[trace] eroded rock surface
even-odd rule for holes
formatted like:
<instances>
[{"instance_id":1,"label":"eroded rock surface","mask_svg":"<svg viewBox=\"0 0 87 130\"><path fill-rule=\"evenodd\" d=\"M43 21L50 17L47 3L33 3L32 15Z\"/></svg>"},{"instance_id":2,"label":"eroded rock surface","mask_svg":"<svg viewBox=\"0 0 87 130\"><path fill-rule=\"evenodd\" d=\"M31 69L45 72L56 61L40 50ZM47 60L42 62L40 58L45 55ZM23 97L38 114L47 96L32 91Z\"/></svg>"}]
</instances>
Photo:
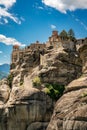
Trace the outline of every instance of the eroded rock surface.
<instances>
[{"instance_id":1,"label":"eroded rock surface","mask_svg":"<svg viewBox=\"0 0 87 130\"><path fill-rule=\"evenodd\" d=\"M59 84L66 85L72 81L73 80L77 78L81 75L82 71L81 72L82 68L82 64L80 59L78 53L74 52L76 51L66 50L62 47L60 47L60 48L48 50L46 50L46 54L42 55L44 56L41 55L41 60L38 67L36 66L37 67L29 67L25 66L25 68L23 67L24 63L21 63L21 65L17 64L15 68L16 69L12 69L11 72L14 76L13 83L13 85L20 86L20 82L23 81L24 83L24 81L27 77L31 76L30 79L34 77L35 77L35 75L39 76L41 79L42 83L55 83ZM33 61L33 63L30 61L29 63L25 63L26 65L31 63L35 66L36 62L37 61Z\"/></svg>"},{"instance_id":2,"label":"eroded rock surface","mask_svg":"<svg viewBox=\"0 0 87 130\"><path fill-rule=\"evenodd\" d=\"M29 90L25 90L22 88L13 88L9 98L8 102L1 107L0 110L1 111L0 116L1 116L0 121L0 130L40 130L45 130L50 120L50 118L52 114L53 108L53 104L54 106L52 99L49 97L44 93L38 90L33 88Z\"/></svg>"},{"instance_id":3,"label":"eroded rock surface","mask_svg":"<svg viewBox=\"0 0 87 130\"><path fill-rule=\"evenodd\" d=\"M8 101L10 94L10 87L9 87L6 79L2 79L4 80L0 81L0 105L2 105Z\"/></svg>"},{"instance_id":4,"label":"eroded rock surface","mask_svg":"<svg viewBox=\"0 0 87 130\"><path fill-rule=\"evenodd\" d=\"M55 107L54 112L48 127L47 130L87 130L87 73L86 75L87 68L86 70L87 64L87 44L83 44L83 45L79 47L78 51L80 52L80 56L83 62L83 72L82 76L78 79L73 81L67 86L66 87L65 93L64 94L57 102Z\"/></svg>"},{"instance_id":5,"label":"eroded rock surface","mask_svg":"<svg viewBox=\"0 0 87 130\"><path fill-rule=\"evenodd\" d=\"M42 80L42 82L47 83L45 82L50 83L54 83L66 85L71 82L71 81L75 79L81 75L81 62L79 57L76 52L71 51L67 50L63 50L65 49L62 47L61 47L57 49L54 49L48 53L43 56L45 57L43 57L45 61L42 66L42 68L40 72L40 76Z\"/></svg>"},{"instance_id":6,"label":"eroded rock surface","mask_svg":"<svg viewBox=\"0 0 87 130\"><path fill-rule=\"evenodd\" d=\"M48 126L48 130L59 129L63 130L63 126L62 128L63 123L62 123L64 118L66 122L64 123L66 130L67 130L68 127L66 123L67 122L67 118L65 118L69 112L72 108L72 106L74 107L73 103L75 103L75 100L80 99L84 99L81 96L84 92L86 89L86 87L83 88L83 92L79 90L79 95L77 89L72 91L69 89L71 89L70 85L66 88L66 92L62 98L58 102L58 107L57 104L50 124L49 125L48 124L52 115L54 106L54 103L50 97L41 90L39 89L34 88L32 82L33 78L36 76L40 77L43 87L45 83L56 83L60 85L66 85L76 78L80 76L82 72L81 71L81 61L80 61L77 53L72 51L66 50L65 51L63 47L61 47L57 49L45 50L46 52L43 57L42 55L42 59L44 58L44 63L40 64L40 53L35 58L36 60L32 59L32 55L34 55L34 53L33 53L23 62L20 61L15 64L15 66L12 64L11 74L13 75L12 88L9 88L9 87L6 80L6 83L2 81L0 83L0 104L1 102L0 109L0 130L46 130L47 126ZM62 112L59 117L57 121L55 118L57 119L56 114L60 113ZM75 104L76 107L79 104ZM68 111L69 107L71 109ZM2 92L3 87L4 91ZM30 66L31 64L32 62L32 66ZM38 54L38 50L37 53Z\"/></svg>"}]
</instances>

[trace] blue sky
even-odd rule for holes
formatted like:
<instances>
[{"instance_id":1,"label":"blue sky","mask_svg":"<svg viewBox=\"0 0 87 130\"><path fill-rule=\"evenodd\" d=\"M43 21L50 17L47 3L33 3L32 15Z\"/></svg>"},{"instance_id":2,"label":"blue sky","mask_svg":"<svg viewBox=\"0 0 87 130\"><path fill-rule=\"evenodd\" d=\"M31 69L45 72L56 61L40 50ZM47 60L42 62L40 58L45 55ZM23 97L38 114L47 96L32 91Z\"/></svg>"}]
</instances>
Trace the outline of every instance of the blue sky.
<instances>
[{"instance_id":1,"label":"blue sky","mask_svg":"<svg viewBox=\"0 0 87 130\"><path fill-rule=\"evenodd\" d=\"M43 43L47 41L52 32L52 30L58 30L60 33L64 28L67 32L71 27L74 31L77 39L78 38L83 38L87 37L87 0L42 0L4 0L0 0L0 64L6 63L10 63L12 49L12 45L17 44L22 45L20 46L28 45L38 40Z\"/></svg>"}]
</instances>

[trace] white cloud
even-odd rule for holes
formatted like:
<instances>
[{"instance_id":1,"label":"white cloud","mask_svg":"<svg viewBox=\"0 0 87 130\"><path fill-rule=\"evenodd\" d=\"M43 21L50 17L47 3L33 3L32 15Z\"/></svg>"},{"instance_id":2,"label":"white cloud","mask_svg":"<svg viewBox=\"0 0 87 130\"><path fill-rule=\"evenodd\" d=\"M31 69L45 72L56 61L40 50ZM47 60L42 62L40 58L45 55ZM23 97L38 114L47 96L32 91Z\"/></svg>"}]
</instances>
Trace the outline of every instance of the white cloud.
<instances>
[{"instance_id":1,"label":"white cloud","mask_svg":"<svg viewBox=\"0 0 87 130\"><path fill-rule=\"evenodd\" d=\"M51 29L56 29L56 26L52 24L51 27Z\"/></svg>"},{"instance_id":2,"label":"white cloud","mask_svg":"<svg viewBox=\"0 0 87 130\"><path fill-rule=\"evenodd\" d=\"M39 5L38 9L43 10L44 8L40 6Z\"/></svg>"},{"instance_id":3,"label":"white cloud","mask_svg":"<svg viewBox=\"0 0 87 130\"><path fill-rule=\"evenodd\" d=\"M6 45L14 45L25 46L25 44L21 44L23 43L17 41L16 39L4 36L5 35L0 34L0 42Z\"/></svg>"},{"instance_id":4,"label":"white cloud","mask_svg":"<svg viewBox=\"0 0 87 130\"><path fill-rule=\"evenodd\" d=\"M4 52L0 51L0 55L1 54Z\"/></svg>"},{"instance_id":5,"label":"white cloud","mask_svg":"<svg viewBox=\"0 0 87 130\"><path fill-rule=\"evenodd\" d=\"M20 17L21 21L25 21L26 20L22 17Z\"/></svg>"},{"instance_id":6,"label":"white cloud","mask_svg":"<svg viewBox=\"0 0 87 130\"><path fill-rule=\"evenodd\" d=\"M15 23L20 24L21 24L21 21L15 16L13 15L15 14L10 13L9 10L16 2L16 0L0 0L0 22L1 24L5 24L8 23L8 18L14 21Z\"/></svg>"},{"instance_id":7,"label":"white cloud","mask_svg":"<svg viewBox=\"0 0 87 130\"><path fill-rule=\"evenodd\" d=\"M4 19L5 25L6 23L7 25L8 21L5 17Z\"/></svg>"},{"instance_id":8,"label":"white cloud","mask_svg":"<svg viewBox=\"0 0 87 130\"><path fill-rule=\"evenodd\" d=\"M4 5L6 8L10 8L15 2L16 4L16 0L0 0L0 5Z\"/></svg>"},{"instance_id":9,"label":"white cloud","mask_svg":"<svg viewBox=\"0 0 87 130\"><path fill-rule=\"evenodd\" d=\"M79 19L77 18L75 18L75 21L79 22Z\"/></svg>"},{"instance_id":10,"label":"white cloud","mask_svg":"<svg viewBox=\"0 0 87 130\"><path fill-rule=\"evenodd\" d=\"M33 6L33 8L39 9L40 10L44 10L44 7L40 6L36 1Z\"/></svg>"},{"instance_id":11,"label":"white cloud","mask_svg":"<svg viewBox=\"0 0 87 130\"><path fill-rule=\"evenodd\" d=\"M87 9L87 0L42 0L42 2L46 5L54 8L58 10L63 13L66 13L67 10L73 11L77 9Z\"/></svg>"}]
</instances>

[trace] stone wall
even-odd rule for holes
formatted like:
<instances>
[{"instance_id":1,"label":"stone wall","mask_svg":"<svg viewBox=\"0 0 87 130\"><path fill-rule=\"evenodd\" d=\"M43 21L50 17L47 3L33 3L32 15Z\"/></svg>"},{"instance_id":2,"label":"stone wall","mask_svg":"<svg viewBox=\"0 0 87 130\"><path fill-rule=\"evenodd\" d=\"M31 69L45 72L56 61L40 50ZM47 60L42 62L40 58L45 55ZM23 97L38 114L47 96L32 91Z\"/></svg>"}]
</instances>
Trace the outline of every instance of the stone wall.
<instances>
[{"instance_id":1,"label":"stone wall","mask_svg":"<svg viewBox=\"0 0 87 130\"><path fill-rule=\"evenodd\" d=\"M39 51L43 52L41 51L44 50L45 46L45 44L42 44L37 41L36 43L29 45L31 46L26 47L23 49L18 49L20 48L15 49L15 46L13 46L12 57L12 63L15 63L19 61L19 60L24 61L24 57L26 60L26 56L27 57L31 54L38 50Z\"/></svg>"}]
</instances>

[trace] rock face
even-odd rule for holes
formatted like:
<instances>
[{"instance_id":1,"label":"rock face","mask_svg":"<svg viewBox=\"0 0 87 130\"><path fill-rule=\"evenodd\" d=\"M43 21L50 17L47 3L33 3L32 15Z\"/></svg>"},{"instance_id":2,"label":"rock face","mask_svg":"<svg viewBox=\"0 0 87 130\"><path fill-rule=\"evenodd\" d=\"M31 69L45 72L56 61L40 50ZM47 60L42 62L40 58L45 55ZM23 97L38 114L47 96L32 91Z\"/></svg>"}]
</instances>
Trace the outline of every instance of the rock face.
<instances>
[{"instance_id":1,"label":"rock face","mask_svg":"<svg viewBox=\"0 0 87 130\"><path fill-rule=\"evenodd\" d=\"M82 107L85 103L85 98L82 96L86 90L86 77L84 77L84 87L81 86L80 85L78 89L78 81L82 83L83 79L83 78L76 80L74 84L77 84L77 87L74 87L73 82L67 86L66 91L62 98L58 101L58 106L57 104L53 115L53 116L52 116L54 106L54 101L43 91L44 89L44 84L47 83L56 83L59 85L66 85L81 75L81 61L79 60L78 53L75 52L77 51L72 51L68 49L64 49L63 47L58 47L60 48L53 48L45 50L44 55L37 50L37 51L32 53L26 57L27 59L23 62L19 60L19 61L14 64L11 65L11 71L10 73L13 79L11 84L12 84L11 88L9 88L7 79L0 82L0 130L46 130L46 128L49 130L58 129L63 130L63 128L67 130L71 130L72 129L68 129L67 121L70 121L71 116L72 120L76 119L78 121L76 117L75 118L70 115L73 115L71 110L73 110L79 105L77 104L82 102L81 109L83 109ZM33 80L35 76L38 76L41 80L41 87L43 87L43 89L37 89L33 87ZM84 116L79 119L81 120L83 118L84 122L86 119ZM53 117L50 124L49 124L51 116ZM77 113L77 117L81 117ZM58 118L55 114L59 114ZM78 91L77 91L80 87L79 94ZM80 50L82 55L83 51ZM75 101L79 100L78 103ZM85 109L85 107L83 112L84 114ZM78 108L77 111L74 111L78 113ZM40 59L40 55L41 57L41 62ZM64 125L63 122L63 118L64 120ZM71 128L71 126L68 127ZM82 100L79 99L81 98ZM73 106L74 108L71 107Z\"/></svg>"},{"instance_id":2,"label":"rock face","mask_svg":"<svg viewBox=\"0 0 87 130\"><path fill-rule=\"evenodd\" d=\"M24 78L28 76L28 75L36 75L40 77L43 84L44 83L56 83L60 85L60 84L62 85L66 85L72 81L73 80L77 78L81 75L82 71L81 72L82 66L82 64L78 55L75 51L68 50L64 50L64 48L62 47L55 49L46 50L46 54L42 55L41 56L40 60L36 65L36 61L33 61L33 64L31 60L30 59L28 63L27 62L19 64L17 63L16 67L13 69L11 69L11 73L13 73L14 77L13 84L16 84L14 85L19 86L21 81L25 82L24 81ZM31 63L35 66L34 67L30 67L27 65ZM39 66L38 68L37 70L37 66ZM32 57L33 53L31 56ZM35 69L36 66L36 71ZM38 59L37 57L36 59ZM32 77L34 76L30 76Z\"/></svg>"},{"instance_id":3,"label":"rock face","mask_svg":"<svg viewBox=\"0 0 87 130\"><path fill-rule=\"evenodd\" d=\"M74 51L66 50L62 47L59 47L61 48L51 50L50 52L46 54L42 57L42 61L45 61L42 64L42 68L40 72L40 76L43 83L54 83L66 85L71 82L71 81L75 79L81 75L81 61L80 61L78 56L76 52Z\"/></svg>"},{"instance_id":4,"label":"rock face","mask_svg":"<svg viewBox=\"0 0 87 130\"><path fill-rule=\"evenodd\" d=\"M1 107L0 110L0 130L45 130L50 120L51 114L52 116L53 107L53 103L51 99L44 93L38 90L33 88L29 90L25 90L22 88L13 88L10 95L8 102Z\"/></svg>"},{"instance_id":5,"label":"rock face","mask_svg":"<svg viewBox=\"0 0 87 130\"><path fill-rule=\"evenodd\" d=\"M66 89L64 95L57 101L54 111L53 115L49 124L47 130L87 130L87 73L86 75L87 67L86 69L87 65L87 44L83 44L83 45L79 47L78 51L80 52L80 56L82 60L83 64L83 72L82 76L78 79L73 81L67 86L66 85Z\"/></svg>"},{"instance_id":6,"label":"rock face","mask_svg":"<svg viewBox=\"0 0 87 130\"><path fill-rule=\"evenodd\" d=\"M7 102L8 98L9 100L10 93L10 89L7 83L7 80L6 79L2 79L4 80L0 81L0 105L2 105Z\"/></svg>"}]
</instances>

